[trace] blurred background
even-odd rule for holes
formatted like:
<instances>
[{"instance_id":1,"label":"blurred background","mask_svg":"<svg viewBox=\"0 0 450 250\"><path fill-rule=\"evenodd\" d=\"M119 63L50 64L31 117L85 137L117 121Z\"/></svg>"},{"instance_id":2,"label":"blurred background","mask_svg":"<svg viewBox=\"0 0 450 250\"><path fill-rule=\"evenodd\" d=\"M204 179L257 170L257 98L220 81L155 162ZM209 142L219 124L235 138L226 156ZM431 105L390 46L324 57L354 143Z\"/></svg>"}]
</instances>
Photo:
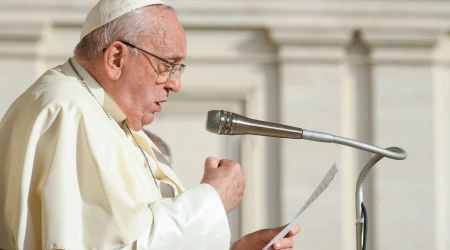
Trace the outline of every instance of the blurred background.
<instances>
[{"instance_id":1,"label":"blurred background","mask_svg":"<svg viewBox=\"0 0 450 250\"><path fill-rule=\"evenodd\" d=\"M450 1L305 0L167 0L175 9L186 30L188 41L188 59L181 93L170 95L170 101L163 105L164 112L157 115L155 122L147 128L162 138L171 148L173 166L187 187L197 186L202 176L204 159L209 156L235 159L240 162L247 176L246 194L241 204L229 217L234 240L257 229L282 225L292 220L335 161L340 171L325 193L306 211L300 222L303 231L296 237L296 249L320 250L325 249L346 250L355 249L355 188L357 175L371 155L343 146L297 140L277 139L252 136L220 136L209 133L204 129L206 112L215 108L236 112L254 118L345 136L384 147L400 146L410 154L404 162L383 158L370 173L365 188L365 199L370 217L368 249L377 250L450 250L450 111L450 12ZM96 0L0 0L0 118L11 103L47 69L63 63L70 57L78 40L84 18Z\"/></svg>"}]
</instances>

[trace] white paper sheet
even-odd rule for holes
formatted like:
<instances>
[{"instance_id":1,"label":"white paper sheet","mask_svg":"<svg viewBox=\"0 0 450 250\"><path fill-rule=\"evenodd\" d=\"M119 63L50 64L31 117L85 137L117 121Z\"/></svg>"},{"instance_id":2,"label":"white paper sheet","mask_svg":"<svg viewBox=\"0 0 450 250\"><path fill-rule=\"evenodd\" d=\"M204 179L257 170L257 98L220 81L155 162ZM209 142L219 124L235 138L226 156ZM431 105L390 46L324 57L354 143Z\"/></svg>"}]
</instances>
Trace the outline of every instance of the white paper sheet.
<instances>
[{"instance_id":1,"label":"white paper sheet","mask_svg":"<svg viewBox=\"0 0 450 250\"><path fill-rule=\"evenodd\" d=\"M314 201L316 199L322 194L322 192L326 190L326 189L333 179L335 175L338 171L336 164L334 164L323 179L321 183L320 184L309 198L292 222L289 224L278 234L263 248L263 250L267 250L269 248L277 241L287 235L287 234L294 225L297 224L302 214Z\"/></svg>"}]
</instances>

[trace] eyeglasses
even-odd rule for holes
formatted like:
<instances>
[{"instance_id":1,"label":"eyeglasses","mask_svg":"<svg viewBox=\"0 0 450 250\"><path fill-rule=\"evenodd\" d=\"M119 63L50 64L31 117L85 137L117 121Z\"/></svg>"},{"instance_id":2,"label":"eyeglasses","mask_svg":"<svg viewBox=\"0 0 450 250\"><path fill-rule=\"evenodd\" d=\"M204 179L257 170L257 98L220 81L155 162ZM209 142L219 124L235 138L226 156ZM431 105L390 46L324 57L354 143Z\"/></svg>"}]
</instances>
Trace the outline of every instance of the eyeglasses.
<instances>
[{"instance_id":1,"label":"eyeglasses","mask_svg":"<svg viewBox=\"0 0 450 250\"><path fill-rule=\"evenodd\" d=\"M149 52L138 47L134 45L124 41L119 41L126 45L136 49L149 55L171 66L171 68L168 72L166 81L168 81L178 72L180 73L180 77L182 74L186 66L185 64L176 64L169 61L156 55ZM160 73L160 75L164 76L165 75ZM103 49L104 52L107 49Z\"/></svg>"}]
</instances>

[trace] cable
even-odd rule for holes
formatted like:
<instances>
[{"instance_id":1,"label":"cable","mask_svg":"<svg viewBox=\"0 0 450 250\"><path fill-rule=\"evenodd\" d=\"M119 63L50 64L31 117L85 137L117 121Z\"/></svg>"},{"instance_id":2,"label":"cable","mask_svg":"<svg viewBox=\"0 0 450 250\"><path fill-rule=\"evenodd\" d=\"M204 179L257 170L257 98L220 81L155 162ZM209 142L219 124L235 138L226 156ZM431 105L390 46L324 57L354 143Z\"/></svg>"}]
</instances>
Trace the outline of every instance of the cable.
<instances>
[{"instance_id":1,"label":"cable","mask_svg":"<svg viewBox=\"0 0 450 250\"><path fill-rule=\"evenodd\" d=\"M362 250L366 250L367 242L368 223L368 216L366 208L364 204L365 203L361 203L362 212L364 220L363 240L363 243Z\"/></svg>"}]
</instances>

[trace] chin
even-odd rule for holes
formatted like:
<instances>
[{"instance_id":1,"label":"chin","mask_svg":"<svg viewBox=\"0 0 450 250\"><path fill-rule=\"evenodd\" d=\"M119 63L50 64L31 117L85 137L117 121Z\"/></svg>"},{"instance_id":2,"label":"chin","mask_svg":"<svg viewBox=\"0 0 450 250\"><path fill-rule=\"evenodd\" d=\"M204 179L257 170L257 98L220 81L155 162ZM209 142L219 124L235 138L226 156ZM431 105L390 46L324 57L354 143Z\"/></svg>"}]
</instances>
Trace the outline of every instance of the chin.
<instances>
[{"instance_id":1,"label":"chin","mask_svg":"<svg viewBox=\"0 0 450 250\"><path fill-rule=\"evenodd\" d=\"M143 126L148 125L152 123L154 119L154 114L152 113L148 113L150 114L145 114L142 118L142 124L145 125Z\"/></svg>"}]
</instances>

